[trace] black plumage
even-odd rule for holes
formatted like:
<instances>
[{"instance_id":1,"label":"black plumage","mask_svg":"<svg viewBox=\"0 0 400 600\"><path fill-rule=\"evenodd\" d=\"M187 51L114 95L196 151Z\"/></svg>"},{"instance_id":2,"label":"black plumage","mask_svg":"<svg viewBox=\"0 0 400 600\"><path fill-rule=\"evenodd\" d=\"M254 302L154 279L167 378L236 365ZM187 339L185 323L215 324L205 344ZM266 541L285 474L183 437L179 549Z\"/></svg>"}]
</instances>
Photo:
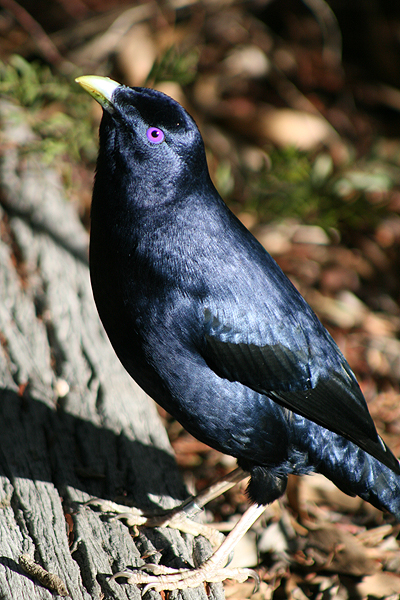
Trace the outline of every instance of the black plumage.
<instances>
[{"instance_id":1,"label":"black plumage","mask_svg":"<svg viewBox=\"0 0 400 600\"><path fill-rule=\"evenodd\" d=\"M91 220L90 265L93 292L101 320L118 357L128 372L151 397L181 422L190 433L211 446L237 458L239 466L251 475L248 494L255 504L267 504L284 493L288 473L321 472L347 493L358 495L400 519L400 468L397 460L378 435L355 377L337 346L314 313L268 253L222 202L209 177L202 139L195 122L179 104L162 93L149 89L124 87L103 77L83 77L78 80L105 108L100 128L100 146L94 187Z\"/></svg>"}]
</instances>

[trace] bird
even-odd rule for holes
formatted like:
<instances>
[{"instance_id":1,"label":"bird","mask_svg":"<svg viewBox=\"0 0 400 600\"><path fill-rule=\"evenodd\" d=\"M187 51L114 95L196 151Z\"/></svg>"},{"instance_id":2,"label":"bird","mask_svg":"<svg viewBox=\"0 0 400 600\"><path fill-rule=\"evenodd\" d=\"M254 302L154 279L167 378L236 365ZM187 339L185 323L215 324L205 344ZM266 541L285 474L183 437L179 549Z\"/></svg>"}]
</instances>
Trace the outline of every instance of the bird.
<instances>
[{"instance_id":1,"label":"bird","mask_svg":"<svg viewBox=\"0 0 400 600\"><path fill-rule=\"evenodd\" d=\"M237 460L238 468L227 482L228 487L245 476L250 477L247 489L250 505L233 531L205 564L193 569L153 568L154 573L127 572L128 581L158 590L180 589L232 577L242 581L252 574L247 570L228 570L226 560L239 539L272 501L284 495L289 474L304 475L320 472L348 495L358 496L400 520L400 467L397 459L378 434L355 375L330 334L276 262L225 204L210 179L202 136L194 120L180 104L157 89L124 86L104 76L80 76L76 81L104 108L99 131L99 148L91 208L90 275L95 303L105 331L122 365L141 388L197 439Z\"/></svg>"}]
</instances>

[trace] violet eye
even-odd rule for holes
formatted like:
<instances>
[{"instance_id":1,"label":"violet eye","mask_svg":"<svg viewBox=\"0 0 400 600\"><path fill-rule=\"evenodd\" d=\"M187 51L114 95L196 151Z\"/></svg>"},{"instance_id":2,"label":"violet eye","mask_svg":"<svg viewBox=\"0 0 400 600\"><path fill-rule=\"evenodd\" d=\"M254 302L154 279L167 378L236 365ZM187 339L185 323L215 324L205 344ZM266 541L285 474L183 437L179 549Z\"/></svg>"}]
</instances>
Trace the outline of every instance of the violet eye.
<instances>
[{"instance_id":1,"label":"violet eye","mask_svg":"<svg viewBox=\"0 0 400 600\"><path fill-rule=\"evenodd\" d=\"M161 143L164 139L164 134L162 130L156 127L150 127L146 132L148 140L152 143L157 144Z\"/></svg>"}]
</instances>

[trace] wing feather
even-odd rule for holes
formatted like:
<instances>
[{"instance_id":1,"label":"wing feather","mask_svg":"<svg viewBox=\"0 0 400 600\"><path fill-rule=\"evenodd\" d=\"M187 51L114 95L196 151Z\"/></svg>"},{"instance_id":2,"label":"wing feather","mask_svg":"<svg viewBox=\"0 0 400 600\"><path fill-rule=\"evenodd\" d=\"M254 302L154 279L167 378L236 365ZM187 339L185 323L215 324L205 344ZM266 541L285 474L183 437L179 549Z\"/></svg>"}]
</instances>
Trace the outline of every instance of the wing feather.
<instances>
[{"instance_id":1,"label":"wing feather","mask_svg":"<svg viewBox=\"0 0 400 600\"><path fill-rule=\"evenodd\" d=\"M237 381L259 393L265 395L285 407L350 440L393 470L400 474L399 463L378 435L361 391L352 371L332 340L333 347L337 354L336 363L321 365L319 369L312 365L312 350L304 339L304 345L294 344L295 351L280 343L259 345L255 343L239 341L245 337L233 327L222 323L215 315L210 321L210 315L206 313L205 358L209 365L218 375L231 381Z\"/></svg>"}]
</instances>

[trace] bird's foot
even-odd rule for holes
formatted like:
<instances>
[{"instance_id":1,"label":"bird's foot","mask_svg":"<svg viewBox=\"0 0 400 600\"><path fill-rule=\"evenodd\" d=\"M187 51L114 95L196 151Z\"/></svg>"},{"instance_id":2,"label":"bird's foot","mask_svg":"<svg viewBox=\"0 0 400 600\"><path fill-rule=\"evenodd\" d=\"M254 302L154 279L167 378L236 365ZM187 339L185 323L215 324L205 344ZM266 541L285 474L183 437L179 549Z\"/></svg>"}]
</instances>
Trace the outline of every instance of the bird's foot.
<instances>
[{"instance_id":1,"label":"bird's foot","mask_svg":"<svg viewBox=\"0 0 400 600\"><path fill-rule=\"evenodd\" d=\"M224 567L215 563L212 557L197 569L173 569L160 565L146 564L141 570L135 571L125 571L119 572L113 575L112 579L116 579L124 576L129 584L144 585L143 594L152 589L156 591L184 589L197 587L203 583L207 583L222 582L227 579L233 579L240 583L244 582L250 577L255 580L255 588L254 593L258 589L259 583L259 576L254 570L246 568L234 568ZM144 572L144 569L152 571L151 574Z\"/></svg>"},{"instance_id":2,"label":"bird's foot","mask_svg":"<svg viewBox=\"0 0 400 600\"><path fill-rule=\"evenodd\" d=\"M174 509L162 515L148 515L139 509L118 504L111 501L98 499L93 499L85 504L97 506L103 513L115 513L113 519L124 519L129 527L141 526L148 527L167 527L197 536L201 535L207 538L214 547L219 546L226 537L212 525L208 525L194 521L188 517L189 513L185 507Z\"/></svg>"},{"instance_id":3,"label":"bird's foot","mask_svg":"<svg viewBox=\"0 0 400 600\"><path fill-rule=\"evenodd\" d=\"M252 504L246 511L218 549L213 555L198 568L175 570L157 565L145 565L143 569L152 570L150 574L141 570L133 572L129 571L124 571L114 574L113 579L123 577L127 578L128 583L141 585L145 585L144 592L153 589L157 591L166 590L182 589L196 587L206 582L221 582L227 579L233 579L241 583L251 577L255 578L258 587L259 576L252 570L244 568L230 568L225 566L230 555L235 546L252 525L264 512L266 506Z\"/></svg>"},{"instance_id":4,"label":"bird's foot","mask_svg":"<svg viewBox=\"0 0 400 600\"><path fill-rule=\"evenodd\" d=\"M242 516L220 546L209 559L200 566L193 569L183 569L177 570L158 565L144 565L142 569L135 571L122 571L113 575L112 580L124 576L130 584L144 585L144 593L151 589L158 591L191 588L196 587L204 583L221 582L227 579L233 579L239 582L244 582L250 577L254 578L258 587L259 576L252 570L245 568L230 568L225 566L235 546L252 525L264 512L266 506L252 504ZM173 522L177 515L180 520L183 510L173 515L169 523ZM193 501L184 506L189 506L189 512L193 507ZM151 573L143 572L150 569Z\"/></svg>"},{"instance_id":5,"label":"bird's foot","mask_svg":"<svg viewBox=\"0 0 400 600\"><path fill-rule=\"evenodd\" d=\"M143 511L135 507L132 507L116 503L110 500L106 500L99 498L91 498L89 501L85 502L84 506L94 506L99 509L103 513L113 513L115 516L111 519L125 519L129 527L138 526L146 524L148 518Z\"/></svg>"},{"instance_id":6,"label":"bird's foot","mask_svg":"<svg viewBox=\"0 0 400 600\"><path fill-rule=\"evenodd\" d=\"M248 476L242 469L238 468L229 473L194 497L190 498L181 505L160 515L149 515L139 509L96 498L90 500L86 505L96 505L103 513L114 513L114 519L124 519L129 527L141 526L150 527L168 527L197 536L201 535L207 538L213 547L217 547L223 543L225 537L216 525L201 524L191 519L200 512L208 502L230 489Z\"/></svg>"},{"instance_id":7,"label":"bird's foot","mask_svg":"<svg viewBox=\"0 0 400 600\"><path fill-rule=\"evenodd\" d=\"M224 534L211 524L205 524L194 521L183 512L179 512L174 514L160 526L167 526L171 528L176 529L183 533L188 533L197 536L201 535L209 540L212 546L216 547L221 545L225 538Z\"/></svg>"}]
</instances>

